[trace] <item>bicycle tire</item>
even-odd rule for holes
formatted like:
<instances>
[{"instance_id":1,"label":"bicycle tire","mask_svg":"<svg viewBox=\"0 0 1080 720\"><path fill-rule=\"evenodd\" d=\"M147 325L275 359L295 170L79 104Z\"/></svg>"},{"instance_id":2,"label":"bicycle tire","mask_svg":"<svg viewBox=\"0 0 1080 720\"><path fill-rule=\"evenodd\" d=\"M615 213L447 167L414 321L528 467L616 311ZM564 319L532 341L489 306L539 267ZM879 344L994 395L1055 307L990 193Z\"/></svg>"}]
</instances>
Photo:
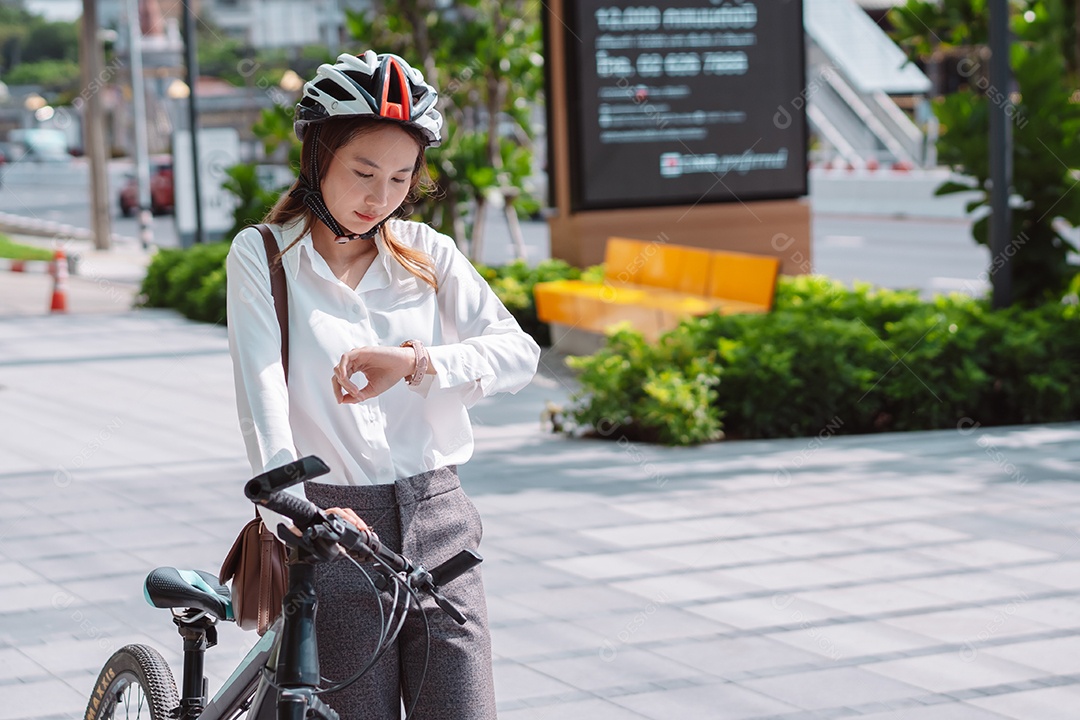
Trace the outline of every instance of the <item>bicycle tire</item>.
<instances>
[{"instance_id":1,"label":"bicycle tire","mask_svg":"<svg viewBox=\"0 0 1080 720\"><path fill-rule=\"evenodd\" d=\"M124 647L113 654L102 669L94 686L85 715L85 720L127 720L137 718L141 720L171 720L178 716L179 702L175 681L168 665L155 648L139 644L132 644Z\"/></svg>"}]
</instances>

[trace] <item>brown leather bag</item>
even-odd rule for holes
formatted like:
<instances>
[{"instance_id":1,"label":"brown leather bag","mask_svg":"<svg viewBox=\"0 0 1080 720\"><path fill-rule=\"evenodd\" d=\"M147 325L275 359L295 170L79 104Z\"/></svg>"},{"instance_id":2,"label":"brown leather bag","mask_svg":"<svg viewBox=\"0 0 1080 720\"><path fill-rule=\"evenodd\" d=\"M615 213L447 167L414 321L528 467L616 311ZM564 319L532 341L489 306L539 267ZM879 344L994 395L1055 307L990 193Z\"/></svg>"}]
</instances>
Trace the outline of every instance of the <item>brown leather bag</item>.
<instances>
[{"instance_id":1,"label":"brown leather bag","mask_svg":"<svg viewBox=\"0 0 1080 720\"><path fill-rule=\"evenodd\" d=\"M245 525L229 551L219 571L219 578L222 583L232 580L231 597L235 622L244 630L256 629L259 635L263 635L282 610L282 602L287 589L286 548L262 522L256 510L256 517ZM270 265L271 290L281 334L281 355L286 384L288 380L288 338L287 287L282 263L272 260L279 251L277 242L268 226L261 224L256 226L262 235Z\"/></svg>"}]
</instances>

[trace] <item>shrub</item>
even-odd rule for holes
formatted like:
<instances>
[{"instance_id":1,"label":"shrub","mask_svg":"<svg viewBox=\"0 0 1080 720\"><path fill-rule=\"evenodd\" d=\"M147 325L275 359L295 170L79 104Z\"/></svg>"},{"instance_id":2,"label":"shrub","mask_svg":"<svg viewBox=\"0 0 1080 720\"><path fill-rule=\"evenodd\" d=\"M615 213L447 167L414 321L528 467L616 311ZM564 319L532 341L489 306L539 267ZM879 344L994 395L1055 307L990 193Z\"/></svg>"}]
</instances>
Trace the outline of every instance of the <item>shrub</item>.
<instances>
[{"instance_id":1,"label":"shrub","mask_svg":"<svg viewBox=\"0 0 1080 720\"><path fill-rule=\"evenodd\" d=\"M185 257L185 251L181 249L159 249L154 255L148 267L141 286L141 305L147 307L171 307L169 300L169 272L176 266L183 262Z\"/></svg>"},{"instance_id":2,"label":"shrub","mask_svg":"<svg viewBox=\"0 0 1080 720\"><path fill-rule=\"evenodd\" d=\"M224 262L231 244L226 242L195 246L186 250L178 249L159 250L151 261L141 287L142 305L148 307L166 307L175 309L192 319L208 322L225 322L225 273Z\"/></svg>"},{"instance_id":3,"label":"shrub","mask_svg":"<svg viewBox=\"0 0 1080 720\"><path fill-rule=\"evenodd\" d=\"M714 315L686 320L654 344L645 343L640 334L626 328L616 329L598 354L568 360L580 373L581 391L574 396L568 415L578 433L688 445L717 437L756 438L810 436L832 427L843 433L948 428L968 417L984 425L1061 421L1080 418L1080 393L1072 379L1080 365L1080 312L1075 300L1027 309L990 310L986 302L957 295L922 302L914 292L877 289L862 285L849 289L822 277L781 278L773 312L766 315Z\"/></svg>"}]
</instances>

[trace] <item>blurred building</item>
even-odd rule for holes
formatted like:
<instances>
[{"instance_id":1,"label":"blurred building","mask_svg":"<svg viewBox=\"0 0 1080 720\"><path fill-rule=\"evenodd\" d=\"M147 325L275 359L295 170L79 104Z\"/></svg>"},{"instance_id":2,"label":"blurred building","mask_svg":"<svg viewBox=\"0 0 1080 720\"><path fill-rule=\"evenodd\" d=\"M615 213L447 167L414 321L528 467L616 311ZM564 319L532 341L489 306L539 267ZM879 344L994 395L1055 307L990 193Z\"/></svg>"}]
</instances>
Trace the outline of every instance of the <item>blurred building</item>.
<instances>
[{"instance_id":1,"label":"blurred building","mask_svg":"<svg viewBox=\"0 0 1080 720\"><path fill-rule=\"evenodd\" d=\"M346 38L345 9L364 9L372 6L368 0L203 0L205 11L214 24L231 37L243 40L254 48L288 48L306 45L323 45L336 54Z\"/></svg>"}]
</instances>

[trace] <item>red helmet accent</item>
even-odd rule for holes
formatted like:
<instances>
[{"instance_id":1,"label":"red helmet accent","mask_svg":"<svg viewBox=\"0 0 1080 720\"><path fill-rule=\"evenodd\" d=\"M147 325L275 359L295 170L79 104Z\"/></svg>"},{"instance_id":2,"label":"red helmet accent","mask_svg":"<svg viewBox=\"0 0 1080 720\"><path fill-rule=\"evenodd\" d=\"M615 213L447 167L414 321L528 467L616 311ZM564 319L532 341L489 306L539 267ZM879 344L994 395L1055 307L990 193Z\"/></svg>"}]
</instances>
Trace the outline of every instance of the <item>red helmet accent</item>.
<instances>
[{"instance_id":1,"label":"red helmet accent","mask_svg":"<svg viewBox=\"0 0 1080 720\"><path fill-rule=\"evenodd\" d=\"M394 119L406 122L410 121L410 105L408 101L410 97L409 85L404 71L394 58L390 57L387 61L387 76L383 84L380 102L379 115L388 119ZM396 79L399 90L399 97L407 102L401 103L395 103L387 101L390 85Z\"/></svg>"}]
</instances>

